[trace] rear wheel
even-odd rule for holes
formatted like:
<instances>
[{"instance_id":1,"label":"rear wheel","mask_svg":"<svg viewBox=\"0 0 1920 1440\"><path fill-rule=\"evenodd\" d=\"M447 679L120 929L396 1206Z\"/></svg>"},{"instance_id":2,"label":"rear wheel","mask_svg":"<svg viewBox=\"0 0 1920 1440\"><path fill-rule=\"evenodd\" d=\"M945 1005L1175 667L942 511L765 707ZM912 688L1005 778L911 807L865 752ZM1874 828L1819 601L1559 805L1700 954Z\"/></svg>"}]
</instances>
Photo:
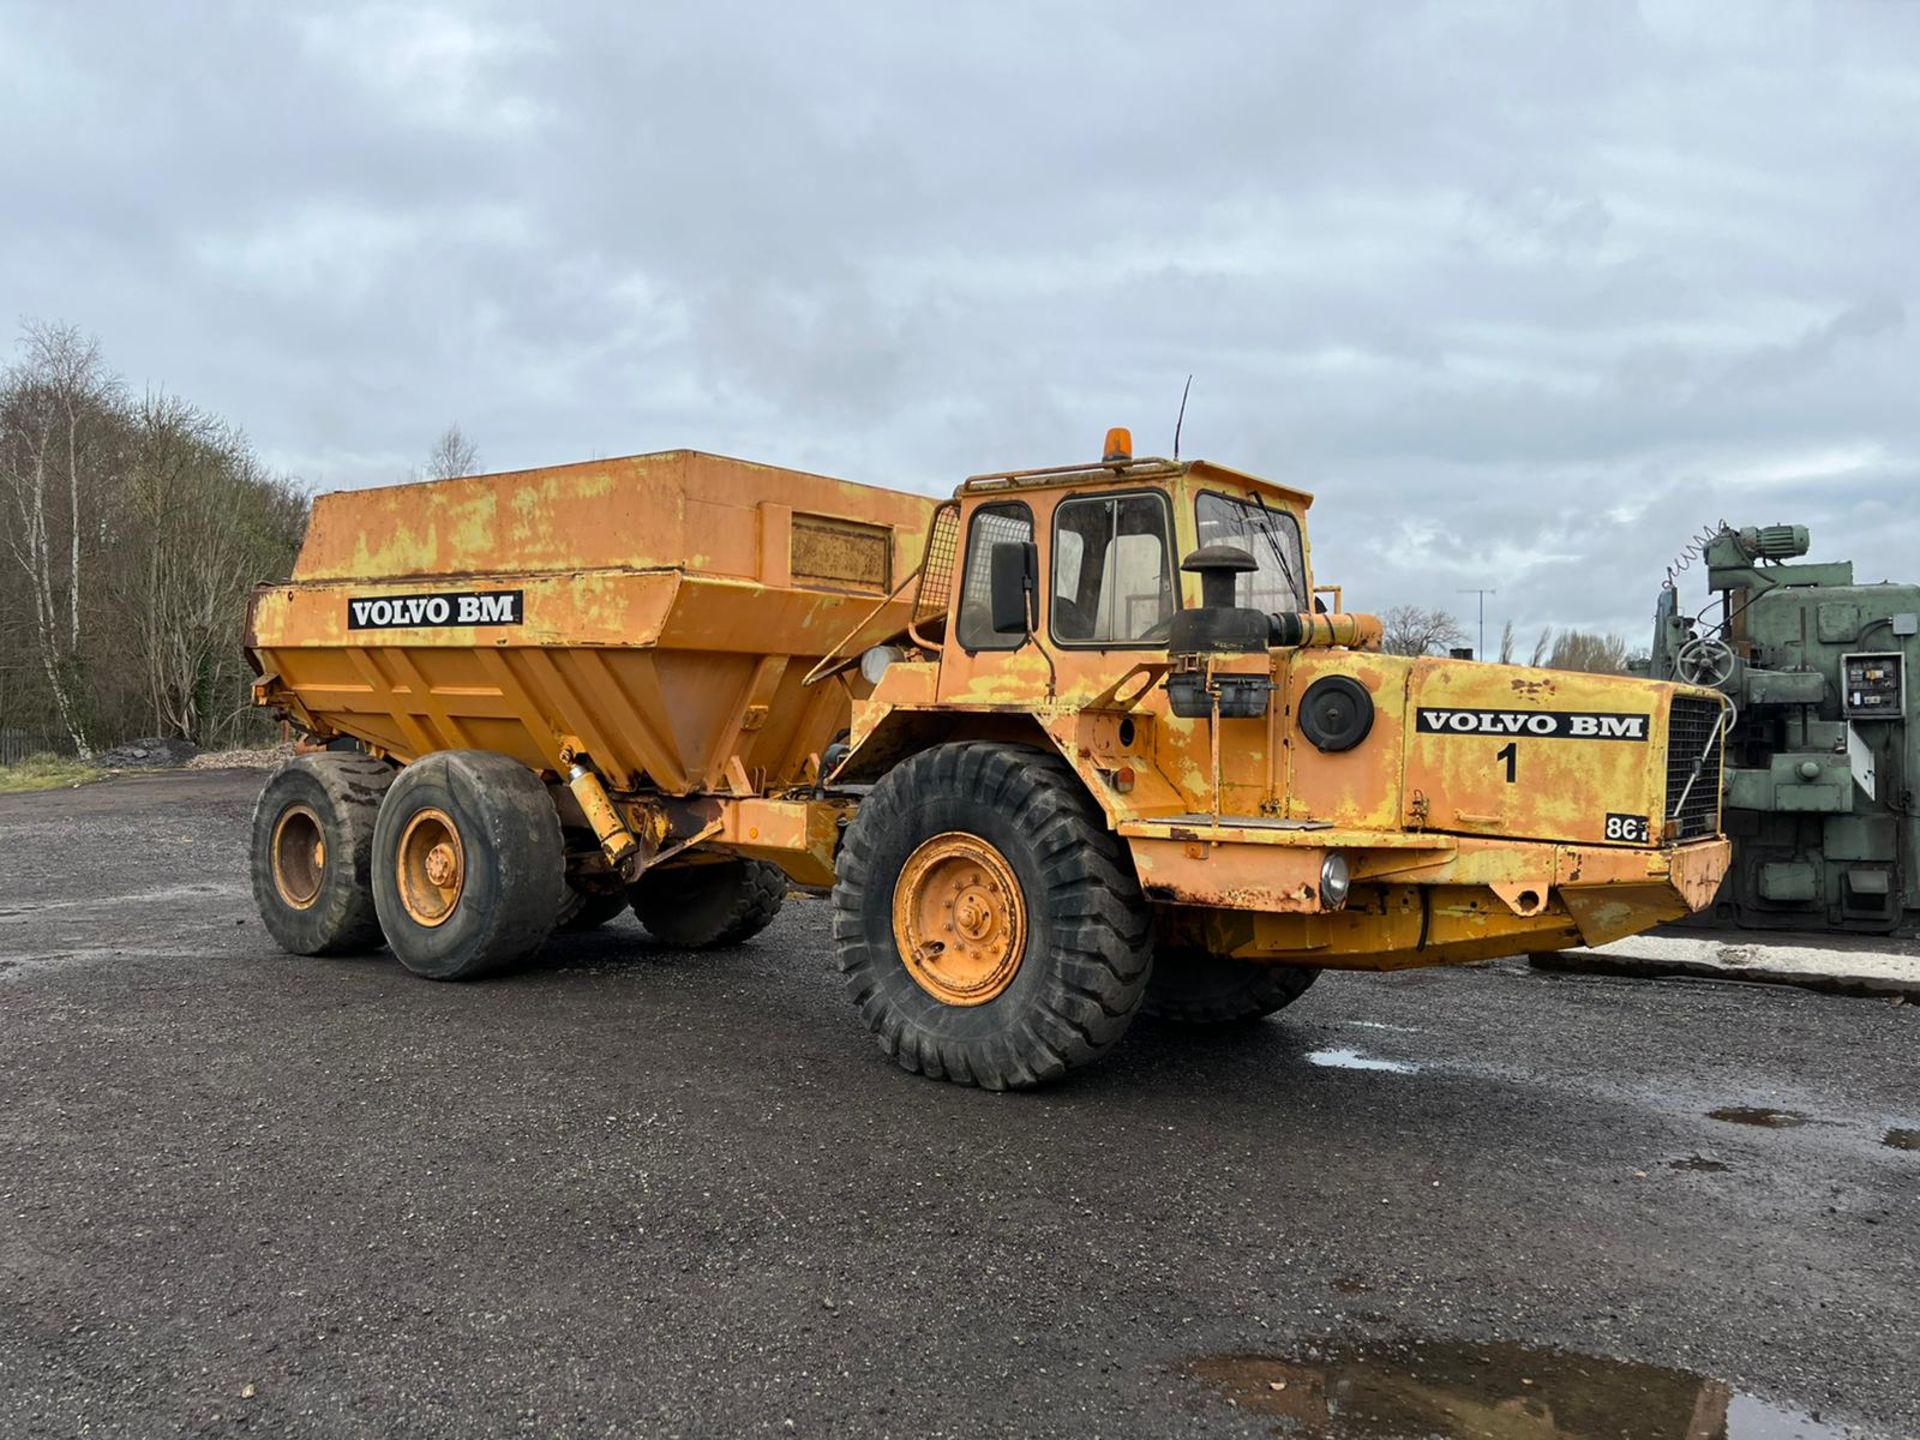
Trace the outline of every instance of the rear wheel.
<instances>
[{"instance_id":1,"label":"rear wheel","mask_svg":"<svg viewBox=\"0 0 1920 1440\"><path fill-rule=\"evenodd\" d=\"M1259 964L1197 950L1179 949L1161 951L1143 1008L1149 1015L1192 1024L1224 1024L1254 1020L1282 1009L1304 994L1319 976L1319 968Z\"/></svg>"},{"instance_id":2,"label":"rear wheel","mask_svg":"<svg viewBox=\"0 0 1920 1440\"><path fill-rule=\"evenodd\" d=\"M629 897L624 886L606 891L582 890L569 881L565 888L556 920L556 930L568 933L581 933L597 929L622 914L628 907Z\"/></svg>"},{"instance_id":3,"label":"rear wheel","mask_svg":"<svg viewBox=\"0 0 1920 1440\"><path fill-rule=\"evenodd\" d=\"M1123 1035L1144 998L1152 965L1151 921L1128 856L1071 771L1058 758L1030 748L996 743L959 743L924 751L889 772L865 799L845 836L833 896L837 957L852 999L884 1051L909 1071L992 1089L1031 1087L1099 1056Z\"/></svg>"},{"instance_id":4,"label":"rear wheel","mask_svg":"<svg viewBox=\"0 0 1920 1440\"><path fill-rule=\"evenodd\" d=\"M652 936L668 945L684 949L721 948L740 944L767 927L782 907L788 884L784 871L764 862L729 857L729 859L644 872L630 890L632 908Z\"/></svg>"},{"instance_id":5,"label":"rear wheel","mask_svg":"<svg viewBox=\"0 0 1920 1440\"><path fill-rule=\"evenodd\" d=\"M408 969L429 979L479 979L533 956L555 924L565 887L563 845L557 812L540 777L511 757L480 751L447 751L428 755L403 770L387 792L375 827L373 891L381 927L391 948Z\"/></svg>"},{"instance_id":6,"label":"rear wheel","mask_svg":"<svg viewBox=\"0 0 1920 1440\"><path fill-rule=\"evenodd\" d=\"M376 819L382 797L396 773L392 766L371 756L316 752L284 763L269 778L253 813L250 869L253 892L265 927L281 947L293 954L318 955L369 951L380 947L381 931L371 892L371 873Z\"/></svg>"}]
</instances>

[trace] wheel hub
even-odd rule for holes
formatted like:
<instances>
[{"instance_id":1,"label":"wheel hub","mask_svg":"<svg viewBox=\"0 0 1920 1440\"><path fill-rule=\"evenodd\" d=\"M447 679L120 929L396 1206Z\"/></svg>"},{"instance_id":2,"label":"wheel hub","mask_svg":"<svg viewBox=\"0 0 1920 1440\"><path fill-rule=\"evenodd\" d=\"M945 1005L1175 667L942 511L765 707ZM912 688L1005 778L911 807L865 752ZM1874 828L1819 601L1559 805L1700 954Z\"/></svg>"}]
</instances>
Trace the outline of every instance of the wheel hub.
<instances>
[{"instance_id":1,"label":"wheel hub","mask_svg":"<svg viewBox=\"0 0 1920 1440\"><path fill-rule=\"evenodd\" d=\"M446 922L456 907L464 887L464 849L453 817L436 808L427 808L414 815L402 833L395 859L396 885L404 908L415 922L430 929Z\"/></svg>"},{"instance_id":2,"label":"wheel hub","mask_svg":"<svg viewBox=\"0 0 1920 1440\"><path fill-rule=\"evenodd\" d=\"M428 852L425 863L426 875L430 882L438 888L449 884L455 872L456 861L453 849L443 842L435 846Z\"/></svg>"},{"instance_id":3,"label":"wheel hub","mask_svg":"<svg viewBox=\"0 0 1920 1440\"><path fill-rule=\"evenodd\" d=\"M921 988L948 1005L967 1006L983 1004L1003 993L1017 973L1024 952L1028 923L1024 896L1010 865L998 849L976 835L949 831L925 841L909 857L896 883L892 908L896 945L910 975Z\"/></svg>"},{"instance_id":4,"label":"wheel hub","mask_svg":"<svg viewBox=\"0 0 1920 1440\"><path fill-rule=\"evenodd\" d=\"M270 850L273 879L280 898L293 909L309 909L317 900L325 878L326 846L319 818L314 809L296 804L282 813L275 825Z\"/></svg>"}]
</instances>

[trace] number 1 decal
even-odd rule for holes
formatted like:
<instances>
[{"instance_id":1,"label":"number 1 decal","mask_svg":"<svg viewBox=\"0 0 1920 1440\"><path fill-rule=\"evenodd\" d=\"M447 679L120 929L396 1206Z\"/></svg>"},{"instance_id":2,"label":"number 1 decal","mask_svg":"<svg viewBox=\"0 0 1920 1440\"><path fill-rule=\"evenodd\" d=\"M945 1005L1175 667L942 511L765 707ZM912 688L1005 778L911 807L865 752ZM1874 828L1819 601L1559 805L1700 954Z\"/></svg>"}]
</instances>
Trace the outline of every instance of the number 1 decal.
<instances>
[{"instance_id":1,"label":"number 1 decal","mask_svg":"<svg viewBox=\"0 0 1920 1440\"><path fill-rule=\"evenodd\" d=\"M1510 741L1505 747L1496 754L1496 759L1504 761L1506 770L1505 779L1508 784L1516 783L1517 777L1517 742Z\"/></svg>"}]
</instances>

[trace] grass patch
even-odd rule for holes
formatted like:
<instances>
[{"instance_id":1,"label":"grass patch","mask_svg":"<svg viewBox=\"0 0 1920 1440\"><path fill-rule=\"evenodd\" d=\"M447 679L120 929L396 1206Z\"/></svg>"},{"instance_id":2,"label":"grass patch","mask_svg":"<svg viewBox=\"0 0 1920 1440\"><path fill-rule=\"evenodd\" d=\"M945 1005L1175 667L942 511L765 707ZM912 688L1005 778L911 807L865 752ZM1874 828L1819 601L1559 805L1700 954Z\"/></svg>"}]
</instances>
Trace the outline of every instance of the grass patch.
<instances>
[{"instance_id":1,"label":"grass patch","mask_svg":"<svg viewBox=\"0 0 1920 1440\"><path fill-rule=\"evenodd\" d=\"M16 793L68 787L100 778L102 772L76 760L49 754L42 754L29 757L12 766L0 766L0 793Z\"/></svg>"}]
</instances>

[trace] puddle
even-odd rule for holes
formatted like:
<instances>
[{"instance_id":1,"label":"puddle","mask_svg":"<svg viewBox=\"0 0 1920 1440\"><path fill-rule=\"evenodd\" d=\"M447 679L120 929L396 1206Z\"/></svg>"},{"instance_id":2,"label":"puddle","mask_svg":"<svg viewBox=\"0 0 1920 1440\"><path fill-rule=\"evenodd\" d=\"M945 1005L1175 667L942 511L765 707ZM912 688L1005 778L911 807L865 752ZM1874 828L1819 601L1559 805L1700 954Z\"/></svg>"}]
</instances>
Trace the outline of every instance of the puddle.
<instances>
[{"instance_id":1,"label":"puddle","mask_svg":"<svg viewBox=\"0 0 1920 1440\"><path fill-rule=\"evenodd\" d=\"M1310 1052L1305 1058L1315 1066L1355 1070L1382 1071L1403 1074L1417 1073L1419 1066L1414 1063L1364 1056L1351 1049L1333 1049Z\"/></svg>"},{"instance_id":2,"label":"puddle","mask_svg":"<svg viewBox=\"0 0 1920 1440\"><path fill-rule=\"evenodd\" d=\"M1905 1151L1920 1151L1920 1130L1895 1128L1887 1130L1881 1142L1887 1147Z\"/></svg>"},{"instance_id":3,"label":"puddle","mask_svg":"<svg viewBox=\"0 0 1920 1440\"><path fill-rule=\"evenodd\" d=\"M1767 1128L1794 1128L1808 1124L1808 1118L1804 1113L1760 1107L1742 1107L1736 1106L1707 1111L1708 1118L1730 1123Z\"/></svg>"},{"instance_id":4,"label":"puddle","mask_svg":"<svg viewBox=\"0 0 1920 1440\"><path fill-rule=\"evenodd\" d=\"M1271 1433L1329 1440L1401 1440L1405 1437L1494 1437L1503 1440L1838 1440L1845 1428L1740 1392L1721 1381L1679 1370L1509 1343L1384 1344L1327 1342L1303 1346L1301 1359L1243 1355L1204 1358L1189 1367L1248 1414L1288 1422Z\"/></svg>"},{"instance_id":5,"label":"puddle","mask_svg":"<svg viewBox=\"0 0 1920 1440\"><path fill-rule=\"evenodd\" d=\"M1678 1170L1705 1173L1718 1173L1730 1171L1733 1167L1726 1163L1698 1155L1668 1161L1669 1168Z\"/></svg>"}]
</instances>

